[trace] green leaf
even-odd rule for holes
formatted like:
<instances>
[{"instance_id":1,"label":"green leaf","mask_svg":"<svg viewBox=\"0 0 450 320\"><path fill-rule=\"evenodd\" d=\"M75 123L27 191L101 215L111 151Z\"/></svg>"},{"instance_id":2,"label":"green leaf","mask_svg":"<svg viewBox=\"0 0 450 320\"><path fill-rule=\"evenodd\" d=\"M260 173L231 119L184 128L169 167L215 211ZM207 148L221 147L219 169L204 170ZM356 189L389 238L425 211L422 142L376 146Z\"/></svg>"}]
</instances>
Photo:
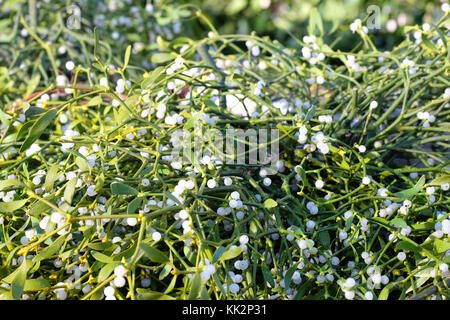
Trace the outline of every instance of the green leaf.
<instances>
[{"instance_id":1,"label":"green leaf","mask_svg":"<svg viewBox=\"0 0 450 320\"><path fill-rule=\"evenodd\" d=\"M19 180L11 179L9 180L4 180L0 181L0 191L4 191L3 190L12 186L22 186L22 184Z\"/></svg>"},{"instance_id":2,"label":"green leaf","mask_svg":"<svg viewBox=\"0 0 450 320\"><path fill-rule=\"evenodd\" d=\"M50 208L47 204L43 202L38 200L39 201L34 202L31 207L28 211L27 214L30 216L37 216L39 215ZM43 199L50 201L53 200L54 196L55 195L51 195Z\"/></svg>"},{"instance_id":3,"label":"green leaf","mask_svg":"<svg viewBox=\"0 0 450 320\"><path fill-rule=\"evenodd\" d=\"M37 255L33 258L33 261L38 262L49 258L56 254L61 247L65 241L66 237L65 235L61 235L61 236L57 238L54 242L45 249L43 250Z\"/></svg>"},{"instance_id":4,"label":"green leaf","mask_svg":"<svg viewBox=\"0 0 450 320\"><path fill-rule=\"evenodd\" d=\"M27 97L31 95L34 92L38 85L41 77L39 73L34 76L33 76L31 80L28 81L27 89L25 95L25 97Z\"/></svg>"},{"instance_id":5,"label":"green leaf","mask_svg":"<svg viewBox=\"0 0 450 320\"><path fill-rule=\"evenodd\" d=\"M32 290L42 289L47 288L51 286L49 282L46 279L40 278L36 279L30 279L25 281L24 289L25 291Z\"/></svg>"},{"instance_id":6,"label":"green leaf","mask_svg":"<svg viewBox=\"0 0 450 320\"><path fill-rule=\"evenodd\" d=\"M383 288L379 295L378 300L387 300L387 299L389 295L389 286L388 288L387 286Z\"/></svg>"},{"instance_id":7,"label":"green leaf","mask_svg":"<svg viewBox=\"0 0 450 320\"><path fill-rule=\"evenodd\" d=\"M315 35L316 33L316 28L318 28L321 36L323 35L324 31L323 27L323 23L319 12L317 9L318 8L313 8L310 12L309 22L308 29L308 33L311 35Z\"/></svg>"},{"instance_id":8,"label":"green leaf","mask_svg":"<svg viewBox=\"0 0 450 320\"><path fill-rule=\"evenodd\" d=\"M171 283L170 281L169 285L164 292L164 294L168 294L169 293L174 289L177 279L177 275L174 275L172 278Z\"/></svg>"},{"instance_id":9,"label":"green leaf","mask_svg":"<svg viewBox=\"0 0 450 320\"><path fill-rule=\"evenodd\" d=\"M8 114L6 113L2 110L0 110L0 121L4 124L9 124L12 117Z\"/></svg>"},{"instance_id":10,"label":"green leaf","mask_svg":"<svg viewBox=\"0 0 450 320\"><path fill-rule=\"evenodd\" d=\"M404 200L412 198L415 195L421 190L425 183L425 177L423 174L421 177L414 187L394 194L396 195L396 196Z\"/></svg>"},{"instance_id":11,"label":"green leaf","mask_svg":"<svg viewBox=\"0 0 450 320\"><path fill-rule=\"evenodd\" d=\"M223 254L226 250L223 246L221 246L217 248L213 256L211 263L214 263L218 261L218 260Z\"/></svg>"},{"instance_id":12,"label":"green leaf","mask_svg":"<svg viewBox=\"0 0 450 320\"><path fill-rule=\"evenodd\" d=\"M58 109L51 109L41 116L31 128L28 136L24 142L23 143L20 149L20 152L24 152L26 150L42 135L46 128L47 128L57 115Z\"/></svg>"},{"instance_id":13,"label":"green leaf","mask_svg":"<svg viewBox=\"0 0 450 320\"><path fill-rule=\"evenodd\" d=\"M425 276L421 276L423 277L419 277L415 282L414 280L414 285L416 289L420 288L425 282L429 280L430 277ZM409 293L409 292L413 291L413 287L411 286L409 286L405 293Z\"/></svg>"},{"instance_id":14,"label":"green leaf","mask_svg":"<svg viewBox=\"0 0 450 320\"><path fill-rule=\"evenodd\" d=\"M176 58L173 54L167 53L155 53L151 58L151 62L158 64L166 63L175 59Z\"/></svg>"},{"instance_id":15,"label":"green leaf","mask_svg":"<svg viewBox=\"0 0 450 320\"><path fill-rule=\"evenodd\" d=\"M275 207L279 204L276 201L270 198L264 201L264 207L268 209L270 209Z\"/></svg>"},{"instance_id":16,"label":"green leaf","mask_svg":"<svg viewBox=\"0 0 450 320\"><path fill-rule=\"evenodd\" d=\"M175 300L175 298L171 296L164 294L160 292L151 291L149 292L143 292L138 294L137 300Z\"/></svg>"},{"instance_id":17,"label":"green leaf","mask_svg":"<svg viewBox=\"0 0 450 320\"><path fill-rule=\"evenodd\" d=\"M121 265L121 263L119 262L112 262L103 266L100 271L98 275L98 283L100 283L107 279L111 274L117 266Z\"/></svg>"},{"instance_id":18,"label":"green leaf","mask_svg":"<svg viewBox=\"0 0 450 320\"><path fill-rule=\"evenodd\" d=\"M14 270L14 271L4 278L3 277L2 282L3 282L11 284L14 279L21 270L20 267L19 267ZM26 259L26 268L27 272L34 266L34 262L31 261L31 259ZM13 257L16 250L15 249L11 251ZM10 259L9 256L6 262L7 264L10 263ZM16 247L17 249L20 247Z\"/></svg>"},{"instance_id":19,"label":"green leaf","mask_svg":"<svg viewBox=\"0 0 450 320\"><path fill-rule=\"evenodd\" d=\"M195 264L196 259L197 255L195 251L194 253L188 246L184 246L183 251L183 252L185 256L191 264Z\"/></svg>"},{"instance_id":20,"label":"green leaf","mask_svg":"<svg viewBox=\"0 0 450 320\"><path fill-rule=\"evenodd\" d=\"M437 253L441 253L445 252L450 249L450 241L444 241L437 238L435 238L434 242L434 246Z\"/></svg>"},{"instance_id":21,"label":"green leaf","mask_svg":"<svg viewBox=\"0 0 450 320\"><path fill-rule=\"evenodd\" d=\"M125 70L127 68L129 61L131 53L131 50L132 46L130 44L126 49L125 55L124 58L124 65L122 69L123 70Z\"/></svg>"},{"instance_id":22,"label":"green leaf","mask_svg":"<svg viewBox=\"0 0 450 320\"><path fill-rule=\"evenodd\" d=\"M144 252L147 257L153 262L161 263L165 263L169 262L169 259L166 254L150 245L141 242L140 247Z\"/></svg>"},{"instance_id":23,"label":"green leaf","mask_svg":"<svg viewBox=\"0 0 450 320\"><path fill-rule=\"evenodd\" d=\"M345 227L347 230L351 228L354 217L353 215L348 219L347 220L345 224Z\"/></svg>"},{"instance_id":24,"label":"green leaf","mask_svg":"<svg viewBox=\"0 0 450 320\"><path fill-rule=\"evenodd\" d=\"M91 172L91 169L89 165L87 160L84 159L84 157L79 157L78 155L75 159L75 164L80 168L82 172L87 172L87 171Z\"/></svg>"},{"instance_id":25,"label":"green leaf","mask_svg":"<svg viewBox=\"0 0 450 320\"><path fill-rule=\"evenodd\" d=\"M446 256L443 258L443 262L447 264L450 264L450 256Z\"/></svg>"},{"instance_id":26,"label":"green leaf","mask_svg":"<svg viewBox=\"0 0 450 320\"><path fill-rule=\"evenodd\" d=\"M341 161L343 162L338 163L339 167L340 167L345 170L350 170L350 167L348 163L344 160Z\"/></svg>"},{"instance_id":27,"label":"green leaf","mask_svg":"<svg viewBox=\"0 0 450 320\"><path fill-rule=\"evenodd\" d=\"M200 272L197 272L194 277L192 281L192 283L189 294L188 299L189 300L193 300L198 299L198 297L202 288L203 283L202 282L200 275Z\"/></svg>"},{"instance_id":28,"label":"green leaf","mask_svg":"<svg viewBox=\"0 0 450 320\"><path fill-rule=\"evenodd\" d=\"M275 287L275 283L273 277L268 268L265 264L262 264L261 267L261 271L262 269L263 276L267 284L268 282L273 289Z\"/></svg>"},{"instance_id":29,"label":"green leaf","mask_svg":"<svg viewBox=\"0 0 450 320\"><path fill-rule=\"evenodd\" d=\"M178 199L169 192L165 192L165 194L167 197L178 205L182 205L182 203L178 200L180 199Z\"/></svg>"},{"instance_id":30,"label":"green leaf","mask_svg":"<svg viewBox=\"0 0 450 320\"><path fill-rule=\"evenodd\" d=\"M92 242L87 244L88 247L96 251L103 251L114 246L111 241L108 241L104 242Z\"/></svg>"},{"instance_id":31,"label":"green leaf","mask_svg":"<svg viewBox=\"0 0 450 320\"><path fill-rule=\"evenodd\" d=\"M421 250L421 248L408 241L402 240L403 241L399 241L396 246L398 248L396 249L407 251L420 252Z\"/></svg>"},{"instance_id":32,"label":"green leaf","mask_svg":"<svg viewBox=\"0 0 450 320\"><path fill-rule=\"evenodd\" d=\"M91 254L96 260L105 263L110 263L114 262L112 258L111 257L104 254L96 251L92 251Z\"/></svg>"},{"instance_id":33,"label":"green leaf","mask_svg":"<svg viewBox=\"0 0 450 320\"><path fill-rule=\"evenodd\" d=\"M129 203L129 204L127 208L127 214L131 214L135 213L137 209L138 209L142 202L143 198L144 197L138 197Z\"/></svg>"},{"instance_id":34,"label":"green leaf","mask_svg":"<svg viewBox=\"0 0 450 320\"><path fill-rule=\"evenodd\" d=\"M28 134L31 127L35 124L37 120L30 120L22 125L22 126L17 134L16 139L16 141L19 141L25 138Z\"/></svg>"},{"instance_id":35,"label":"green leaf","mask_svg":"<svg viewBox=\"0 0 450 320\"><path fill-rule=\"evenodd\" d=\"M296 266L291 266L287 271L284 278L285 288L289 288L291 281L293 275L297 268Z\"/></svg>"},{"instance_id":36,"label":"green leaf","mask_svg":"<svg viewBox=\"0 0 450 320\"><path fill-rule=\"evenodd\" d=\"M23 292L26 280L27 272L27 264L25 259L20 266L19 270L12 281L11 286L12 298L16 300L20 300L22 296L22 292Z\"/></svg>"},{"instance_id":37,"label":"green leaf","mask_svg":"<svg viewBox=\"0 0 450 320\"><path fill-rule=\"evenodd\" d=\"M441 38L446 49L446 51L448 47L447 43L447 40L444 34L441 29L434 24L432 24L432 27L437 31L440 38ZM445 25L444 23L443 25Z\"/></svg>"},{"instance_id":38,"label":"green leaf","mask_svg":"<svg viewBox=\"0 0 450 320\"><path fill-rule=\"evenodd\" d=\"M324 246L327 247L330 245L330 236L328 232L328 231L324 230L326 231L322 231L318 233L320 243Z\"/></svg>"},{"instance_id":39,"label":"green leaf","mask_svg":"<svg viewBox=\"0 0 450 320\"><path fill-rule=\"evenodd\" d=\"M198 123L203 113L202 111L199 111L186 122L184 126L184 129L187 130L191 129L197 123Z\"/></svg>"},{"instance_id":40,"label":"green leaf","mask_svg":"<svg viewBox=\"0 0 450 320\"><path fill-rule=\"evenodd\" d=\"M391 223L392 224L401 228L407 228L408 226L407 224L403 219L399 218L395 218L390 221Z\"/></svg>"},{"instance_id":41,"label":"green leaf","mask_svg":"<svg viewBox=\"0 0 450 320\"><path fill-rule=\"evenodd\" d=\"M251 221L249 227L250 235L255 236L257 234L258 230L256 223L253 221Z\"/></svg>"},{"instance_id":42,"label":"green leaf","mask_svg":"<svg viewBox=\"0 0 450 320\"><path fill-rule=\"evenodd\" d=\"M217 272L216 272L213 277L215 282L217 286L221 292L223 296L226 296L226 293L220 280Z\"/></svg>"},{"instance_id":43,"label":"green leaf","mask_svg":"<svg viewBox=\"0 0 450 320\"><path fill-rule=\"evenodd\" d=\"M211 300L211 297L209 295L208 290L204 284L202 284L202 288L200 292L200 300Z\"/></svg>"},{"instance_id":44,"label":"green leaf","mask_svg":"<svg viewBox=\"0 0 450 320\"><path fill-rule=\"evenodd\" d=\"M132 187L122 183L121 183L116 182L111 184L111 190L114 195L137 195L139 192L135 189Z\"/></svg>"},{"instance_id":45,"label":"green leaf","mask_svg":"<svg viewBox=\"0 0 450 320\"><path fill-rule=\"evenodd\" d=\"M433 267L429 267L424 269L423 269L419 271L414 274L415 277L423 277L427 278L431 277L431 273L434 269Z\"/></svg>"},{"instance_id":46,"label":"green leaf","mask_svg":"<svg viewBox=\"0 0 450 320\"><path fill-rule=\"evenodd\" d=\"M141 88L144 89L150 88L153 84L158 78L161 75L165 72L165 68L161 66L160 66L156 68L155 68L148 77L144 78L144 79L141 84Z\"/></svg>"},{"instance_id":47,"label":"green leaf","mask_svg":"<svg viewBox=\"0 0 450 320\"><path fill-rule=\"evenodd\" d=\"M100 95L98 95L94 97L88 101L85 105L86 106L96 106L102 103L103 101Z\"/></svg>"},{"instance_id":48,"label":"green leaf","mask_svg":"<svg viewBox=\"0 0 450 320\"><path fill-rule=\"evenodd\" d=\"M166 264L162 270L161 271L158 277L159 280L162 280L167 277L168 274L169 276L171 269L172 271L172 268L170 264Z\"/></svg>"},{"instance_id":49,"label":"green leaf","mask_svg":"<svg viewBox=\"0 0 450 320\"><path fill-rule=\"evenodd\" d=\"M45 182L44 184L44 188L46 192L50 192L53 188L54 183L58 178L58 170L60 166L56 164L55 164L51 166L46 176Z\"/></svg>"},{"instance_id":50,"label":"green leaf","mask_svg":"<svg viewBox=\"0 0 450 320\"><path fill-rule=\"evenodd\" d=\"M118 124L120 124L124 122L129 119L131 114L129 108L128 108L123 104L121 104L118 110L114 109L115 115L115 119Z\"/></svg>"},{"instance_id":51,"label":"green leaf","mask_svg":"<svg viewBox=\"0 0 450 320\"><path fill-rule=\"evenodd\" d=\"M97 27L95 27L94 30L94 57L97 57L97 51L99 40L99 33Z\"/></svg>"},{"instance_id":52,"label":"green leaf","mask_svg":"<svg viewBox=\"0 0 450 320\"><path fill-rule=\"evenodd\" d=\"M317 108L313 106L309 108L305 117L303 121L306 122L313 118L314 117L317 110Z\"/></svg>"},{"instance_id":53,"label":"green leaf","mask_svg":"<svg viewBox=\"0 0 450 320\"><path fill-rule=\"evenodd\" d=\"M22 199L24 200L19 200L8 202L0 202L0 212L6 213L10 213L15 211L23 207L28 200L29 199Z\"/></svg>"},{"instance_id":54,"label":"green leaf","mask_svg":"<svg viewBox=\"0 0 450 320\"><path fill-rule=\"evenodd\" d=\"M426 47L432 51L438 51L438 48L426 37L422 37L422 42Z\"/></svg>"},{"instance_id":55,"label":"green leaf","mask_svg":"<svg viewBox=\"0 0 450 320\"><path fill-rule=\"evenodd\" d=\"M64 196L64 200L69 204L73 203L72 202L73 196L74 196L75 188L78 178L76 177L74 178L73 178L66 184L65 189Z\"/></svg>"},{"instance_id":56,"label":"green leaf","mask_svg":"<svg viewBox=\"0 0 450 320\"><path fill-rule=\"evenodd\" d=\"M224 261L232 259L240 255L242 251L242 247L238 246L236 247L225 252L224 252L218 260L219 261Z\"/></svg>"},{"instance_id":57,"label":"green leaf","mask_svg":"<svg viewBox=\"0 0 450 320\"><path fill-rule=\"evenodd\" d=\"M309 279L301 286L294 298L294 300L300 300L304 295L309 286L313 283L313 280L311 279Z\"/></svg>"},{"instance_id":58,"label":"green leaf","mask_svg":"<svg viewBox=\"0 0 450 320\"><path fill-rule=\"evenodd\" d=\"M238 0L230 0L232 1L228 1L227 6L225 6L225 12L227 16L234 16L238 14L244 9L246 8L248 1Z\"/></svg>"},{"instance_id":59,"label":"green leaf","mask_svg":"<svg viewBox=\"0 0 450 320\"><path fill-rule=\"evenodd\" d=\"M432 180L428 185L439 185L439 186L450 183L450 175L445 175L438 177Z\"/></svg>"},{"instance_id":60,"label":"green leaf","mask_svg":"<svg viewBox=\"0 0 450 320\"><path fill-rule=\"evenodd\" d=\"M307 179L306 172L301 166L297 166L295 170L299 175L304 185L308 186L309 184Z\"/></svg>"}]
</instances>

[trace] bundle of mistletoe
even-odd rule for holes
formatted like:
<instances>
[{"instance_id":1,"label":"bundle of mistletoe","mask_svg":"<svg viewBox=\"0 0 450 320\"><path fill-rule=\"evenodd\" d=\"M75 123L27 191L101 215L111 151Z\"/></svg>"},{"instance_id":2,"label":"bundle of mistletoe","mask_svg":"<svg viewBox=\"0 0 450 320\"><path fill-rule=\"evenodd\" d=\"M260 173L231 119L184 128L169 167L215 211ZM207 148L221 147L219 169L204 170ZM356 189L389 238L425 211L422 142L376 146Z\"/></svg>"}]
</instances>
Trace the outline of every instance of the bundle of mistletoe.
<instances>
[{"instance_id":1,"label":"bundle of mistletoe","mask_svg":"<svg viewBox=\"0 0 450 320\"><path fill-rule=\"evenodd\" d=\"M98 40L98 31L92 39L72 40L69 51L59 50L60 38L47 42L21 17L20 22L29 38L15 41L43 61L31 76L5 66L1 68L0 207L0 297L4 299L444 299L448 297L450 251L449 176L449 30L448 11L437 25L408 27L404 42L389 52L379 52L372 42L362 21L356 20L350 28L362 38L353 53L341 52L322 42L323 30L319 15L312 15L309 34L298 40L299 49L287 48L275 41L253 35L218 35L213 26L208 38L197 41L188 38L158 39L159 52L151 54L151 65L145 70L136 63L144 59L128 45L121 63L112 62L104 52L119 53L121 48ZM232 137L220 144L218 137ZM198 12L200 19L209 24L208 19Z\"/></svg>"}]
</instances>

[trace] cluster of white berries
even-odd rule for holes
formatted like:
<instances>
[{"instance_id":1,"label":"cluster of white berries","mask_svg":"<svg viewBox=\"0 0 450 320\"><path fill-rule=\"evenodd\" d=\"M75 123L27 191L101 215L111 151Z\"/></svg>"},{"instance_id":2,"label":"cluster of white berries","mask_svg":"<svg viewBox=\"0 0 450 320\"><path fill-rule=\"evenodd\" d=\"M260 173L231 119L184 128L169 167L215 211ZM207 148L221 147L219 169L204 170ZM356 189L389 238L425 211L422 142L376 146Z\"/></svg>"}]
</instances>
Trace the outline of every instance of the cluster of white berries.
<instances>
[{"instance_id":1,"label":"cluster of white berries","mask_svg":"<svg viewBox=\"0 0 450 320\"><path fill-rule=\"evenodd\" d=\"M125 89L127 85L128 87L132 84L131 83L128 79L126 82L121 78L119 78L116 83L116 85L115 90L119 93L121 94L125 92Z\"/></svg>"},{"instance_id":2,"label":"cluster of white berries","mask_svg":"<svg viewBox=\"0 0 450 320\"><path fill-rule=\"evenodd\" d=\"M229 94L225 96L227 108L233 115L243 117L244 119L249 117L253 117L258 114L256 111L257 103L249 98L241 94ZM267 111L267 106L261 106L261 112ZM217 105L219 101L217 98Z\"/></svg>"},{"instance_id":3,"label":"cluster of white berries","mask_svg":"<svg viewBox=\"0 0 450 320\"><path fill-rule=\"evenodd\" d=\"M243 208L243 203L240 199L240 195L239 192L235 191L234 191L230 194L230 198L231 198L228 203L228 204L231 209L239 209Z\"/></svg>"},{"instance_id":4,"label":"cluster of white berries","mask_svg":"<svg viewBox=\"0 0 450 320\"><path fill-rule=\"evenodd\" d=\"M347 278L345 281L341 282L341 288L343 291L346 299L351 300L353 300L355 296L355 293L353 289L355 287L356 283L356 282L354 278Z\"/></svg>"},{"instance_id":5,"label":"cluster of white berries","mask_svg":"<svg viewBox=\"0 0 450 320\"><path fill-rule=\"evenodd\" d=\"M428 112L424 112L420 111L417 114L417 118L420 120L424 121L423 123L423 127L430 127L430 123L431 123L435 122L436 118L436 117Z\"/></svg>"},{"instance_id":6,"label":"cluster of white berries","mask_svg":"<svg viewBox=\"0 0 450 320\"><path fill-rule=\"evenodd\" d=\"M184 64L184 59L181 57L177 57L174 62L166 71L167 74L170 75L177 71L178 70L182 68L183 68Z\"/></svg>"},{"instance_id":7,"label":"cluster of white berries","mask_svg":"<svg viewBox=\"0 0 450 320\"><path fill-rule=\"evenodd\" d=\"M402 61L402 62L400 66L401 68L408 69L408 72L411 74L413 74L417 72L418 68L416 67L415 66L415 62L407 57Z\"/></svg>"},{"instance_id":8,"label":"cluster of white berries","mask_svg":"<svg viewBox=\"0 0 450 320\"><path fill-rule=\"evenodd\" d=\"M362 23L361 19L355 19L350 25L350 31L351 29L352 33L359 32L366 34L368 34L369 29L365 26L362 25Z\"/></svg>"},{"instance_id":9,"label":"cluster of white berries","mask_svg":"<svg viewBox=\"0 0 450 320\"><path fill-rule=\"evenodd\" d=\"M381 208L379 211L379 216L383 218L384 218L392 214L399 206L399 204L395 203L391 203L390 199L383 202L386 206L385 208ZM408 204L408 202L405 203Z\"/></svg>"},{"instance_id":10,"label":"cluster of white berries","mask_svg":"<svg viewBox=\"0 0 450 320\"><path fill-rule=\"evenodd\" d=\"M443 97L445 99L450 99L450 88L446 88L444 92Z\"/></svg>"},{"instance_id":11,"label":"cluster of white berries","mask_svg":"<svg viewBox=\"0 0 450 320\"><path fill-rule=\"evenodd\" d=\"M182 203L184 202L184 198L182 195L186 190L190 190L194 189L195 185L195 183L193 180L189 179L190 180L180 179L177 184L174 188L174 190L171 194L176 198ZM177 168L181 169L182 168L176 165Z\"/></svg>"},{"instance_id":12,"label":"cluster of white berries","mask_svg":"<svg viewBox=\"0 0 450 320\"><path fill-rule=\"evenodd\" d=\"M205 266L203 270L200 274L201 280L205 283L209 280L211 276L213 276L216 271L216 268L213 263L212 265L208 259L205 259ZM202 265L202 263L199 264Z\"/></svg>"},{"instance_id":13,"label":"cluster of white berries","mask_svg":"<svg viewBox=\"0 0 450 320\"><path fill-rule=\"evenodd\" d=\"M66 292L65 288L58 288L56 289L55 290L56 298L59 300L65 300L67 297L67 290ZM65 286L65 283L63 282L61 282L56 285L60 286Z\"/></svg>"},{"instance_id":14,"label":"cluster of white berries","mask_svg":"<svg viewBox=\"0 0 450 320\"><path fill-rule=\"evenodd\" d=\"M309 201L306 206L309 211L312 215L316 215L319 211L319 210L315 203L311 201Z\"/></svg>"},{"instance_id":15,"label":"cluster of white berries","mask_svg":"<svg viewBox=\"0 0 450 320\"><path fill-rule=\"evenodd\" d=\"M450 217L446 217L448 218L441 221L436 222L435 227L434 225L435 232L432 234L438 238L442 238L445 235L450 236ZM437 219L439 220L446 216L444 212L438 212L437 215Z\"/></svg>"},{"instance_id":16,"label":"cluster of white berries","mask_svg":"<svg viewBox=\"0 0 450 320\"><path fill-rule=\"evenodd\" d=\"M60 138L64 141L71 141L69 142L63 142L61 147L61 151L65 152L69 149L73 148L75 144L72 141L73 138L79 136L80 134L78 131L70 129L66 129L64 132L63 136Z\"/></svg>"},{"instance_id":17,"label":"cluster of white berries","mask_svg":"<svg viewBox=\"0 0 450 320\"><path fill-rule=\"evenodd\" d=\"M324 53L320 52L319 53L319 48L317 44L316 43L317 38L313 35L309 35L311 36L304 36L303 38L303 42L308 45L303 47L302 47L301 51L304 58L308 60L310 64L314 65L321 61L325 60L326 57ZM320 79L316 79L317 83L321 84L322 82L323 84L322 78L324 81L323 77Z\"/></svg>"},{"instance_id":18,"label":"cluster of white berries","mask_svg":"<svg viewBox=\"0 0 450 320\"><path fill-rule=\"evenodd\" d=\"M326 115L320 115L318 118L319 122L328 124L332 123L333 119L332 116Z\"/></svg>"},{"instance_id":19,"label":"cluster of white berries","mask_svg":"<svg viewBox=\"0 0 450 320\"><path fill-rule=\"evenodd\" d=\"M279 109L282 114L282 115L286 115L289 112L293 111L294 109L292 105L290 104L288 100L284 99L281 99L273 102L273 106L278 109Z\"/></svg>"},{"instance_id":20,"label":"cluster of white berries","mask_svg":"<svg viewBox=\"0 0 450 320\"><path fill-rule=\"evenodd\" d=\"M367 69L365 66L363 67L357 62L355 60L355 56L351 55L348 55L347 58L346 62L350 69L354 70L356 72L363 71Z\"/></svg>"},{"instance_id":21,"label":"cluster of white berries","mask_svg":"<svg viewBox=\"0 0 450 320\"><path fill-rule=\"evenodd\" d=\"M245 42L246 46L251 52L252 56L256 57L260 55L261 51L260 47L259 46L254 44L252 41L249 40Z\"/></svg>"},{"instance_id":22,"label":"cluster of white berries","mask_svg":"<svg viewBox=\"0 0 450 320\"><path fill-rule=\"evenodd\" d=\"M322 154L328 154L330 150L330 149L327 143L327 140L324 135L323 132L318 132L318 133L312 136L311 139L311 140L313 143ZM310 147L312 147L312 152L315 149L312 144Z\"/></svg>"},{"instance_id":23,"label":"cluster of white berries","mask_svg":"<svg viewBox=\"0 0 450 320\"><path fill-rule=\"evenodd\" d=\"M126 281L125 276L127 272L124 266L122 265L118 265L120 266L115 267L114 272L115 277L113 281L114 285L116 288L120 288L124 286L126 283Z\"/></svg>"},{"instance_id":24,"label":"cluster of white berries","mask_svg":"<svg viewBox=\"0 0 450 320\"><path fill-rule=\"evenodd\" d=\"M369 266L366 272L369 277L366 282L368 287L371 289L380 289L381 285L387 285L390 281L389 277L385 275L382 275L381 272L380 268L375 266Z\"/></svg>"},{"instance_id":25,"label":"cluster of white berries","mask_svg":"<svg viewBox=\"0 0 450 320\"><path fill-rule=\"evenodd\" d=\"M263 80L259 80L256 84L254 90L253 89L253 93L255 96L259 96L263 97L264 95L264 93L262 91L265 85L266 85L264 81Z\"/></svg>"},{"instance_id":26,"label":"cluster of white berries","mask_svg":"<svg viewBox=\"0 0 450 320\"><path fill-rule=\"evenodd\" d=\"M316 225L316 223L314 221L310 220L309 219L306 223L306 231L308 232L312 232L314 229Z\"/></svg>"},{"instance_id":27,"label":"cluster of white berries","mask_svg":"<svg viewBox=\"0 0 450 320\"><path fill-rule=\"evenodd\" d=\"M190 216L187 210L183 209L175 214L175 218L178 222L175 227L177 229L179 229L181 226L183 229L183 234L186 234L192 231L191 222L189 218ZM160 236L157 236L158 240L160 239ZM152 238L154 234L155 233L152 233ZM154 237L153 239L156 241Z\"/></svg>"},{"instance_id":28,"label":"cluster of white berries","mask_svg":"<svg viewBox=\"0 0 450 320\"><path fill-rule=\"evenodd\" d=\"M16 194L16 190L11 190L6 192L2 191L0 192L0 196L3 202L10 202L14 200L14 195Z\"/></svg>"},{"instance_id":29,"label":"cluster of white berries","mask_svg":"<svg viewBox=\"0 0 450 320\"><path fill-rule=\"evenodd\" d=\"M49 94L46 93L39 97L39 98L36 102L36 106L40 108L45 108L48 104L51 98Z\"/></svg>"}]
</instances>

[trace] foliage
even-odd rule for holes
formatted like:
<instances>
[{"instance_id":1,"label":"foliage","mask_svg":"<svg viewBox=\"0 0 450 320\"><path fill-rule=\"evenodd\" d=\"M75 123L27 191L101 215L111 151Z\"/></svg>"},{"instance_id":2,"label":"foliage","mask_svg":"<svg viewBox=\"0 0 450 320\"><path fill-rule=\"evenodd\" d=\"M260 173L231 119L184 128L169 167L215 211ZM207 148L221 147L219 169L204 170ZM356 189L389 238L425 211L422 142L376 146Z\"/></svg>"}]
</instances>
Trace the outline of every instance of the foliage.
<instances>
[{"instance_id":1,"label":"foliage","mask_svg":"<svg viewBox=\"0 0 450 320\"><path fill-rule=\"evenodd\" d=\"M354 33L359 39L351 53L339 49L339 43L327 42L327 29L319 12L310 16L308 36L295 38L296 46L289 47L267 36L218 34L213 21L192 5L128 6L126 2L112 1L118 8L113 10L97 0L85 2L92 19L75 30L67 27L65 7L40 1L38 19L24 13L24 2L5 1L2 8L0 83L1 158L0 163L0 297L7 299L406 299L435 284L439 290L436 299L448 298L448 290L439 283L448 278L449 248L449 90L448 11L431 26L410 25L404 29L404 40L390 51L378 50L363 22L356 22ZM272 173L262 164L234 164L220 162L209 153L196 164L191 153L182 162L173 158L177 134L183 130L193 137L209 129L276 129L280 131L277 171ZM208 37L185 37L179 23L182 19L209 29ZM203 139L203 147L211 148L211 140ZM182 143L194 146L195 140Z\"/></svg>"}]
</instances>

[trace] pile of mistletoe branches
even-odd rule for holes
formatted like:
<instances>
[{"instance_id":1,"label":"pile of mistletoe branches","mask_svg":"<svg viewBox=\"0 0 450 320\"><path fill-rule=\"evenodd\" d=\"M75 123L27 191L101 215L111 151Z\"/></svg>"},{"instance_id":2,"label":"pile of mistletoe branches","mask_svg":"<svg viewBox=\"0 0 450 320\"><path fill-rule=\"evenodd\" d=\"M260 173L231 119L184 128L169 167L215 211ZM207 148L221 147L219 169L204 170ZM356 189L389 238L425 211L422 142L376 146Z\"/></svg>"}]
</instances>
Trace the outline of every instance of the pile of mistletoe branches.
<instances>
[{"instance_id":1,"label":"pile of mistletoe branches","mask_svg":"<svg viewBox=\"0 0 450 320\"><path fill-rule=\"evenodd\" d=\"M0 51L7 58L0 63L0 298L5 299L419 299L448 299L450 251L449 147L450 107L448 10L437 24L406 27L405 40L390 52L380 52L373 44L363 21L356 20L350 28L362 38L353 52L341 52L323 42L324 30L319 14L311 15L309 34L297 40L299 49L287 48L277 41L252 35L219 35L204 14L186 5L181 19L197 17L212 29L206 39L156 37L156 46L147 48L120 36L120 25L130 25L119 19L117 39L103 38L99 29L89 34L66 29L59 12L54 26L46 29L25 18L20 10L10 14L15 24L13 35L0 34L8 47ZM237 155L226 148L220 149L204 132L274 132L265 143L256 145L249 141L240 156L250 160L252 148L267 148L274 168L261 159L253 163L235 162ZM173 150L194 150L200 136L201 156L188 152L178 159ZM131 15L139 16L145 9L128 10Z\"/></svg>"}]
</instances>

